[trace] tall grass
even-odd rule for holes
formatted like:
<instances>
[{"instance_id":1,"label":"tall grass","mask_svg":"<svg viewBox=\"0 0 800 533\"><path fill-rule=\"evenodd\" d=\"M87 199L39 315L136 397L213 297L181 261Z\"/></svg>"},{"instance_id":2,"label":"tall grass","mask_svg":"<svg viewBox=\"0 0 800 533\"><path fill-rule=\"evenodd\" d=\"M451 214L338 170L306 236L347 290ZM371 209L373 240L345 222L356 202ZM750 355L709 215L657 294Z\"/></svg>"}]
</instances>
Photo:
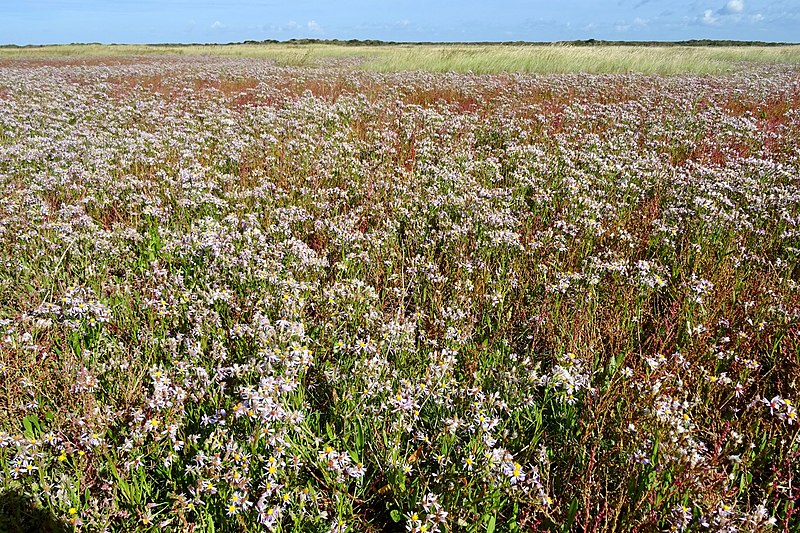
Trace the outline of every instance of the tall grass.
<instances>
[{"instance_id":1,"label":"tall grass","mask_svg":"<svg viewBox=\"0 0 800 533\"><path fill-rule=\"evenodd\" d=\"M743 62L800 64L800 47L758 48L730 48L722 49L691 47L627 47L613 46L591 47L556 46L453 46L449 47L404 47L392 49L380 57L367 63L365 67L380 71L400 71L421 69L438 72L455 72L496 73L502 72L555 73L583 72L590 73L622 73L635 72L647 74L672 75L686 73L717 74L740 68Z\"/></svg>"},{"instance_id":2,"label":"tall grass","mask_svg":"<svg viewBox=\"0 0 800 533\"><path fill-rule=\"evenodd\" d=\"M740 69L747 64L777 63L795 65L800 64L800 46L760 47L678 47L607 46L583 47L560 45L406 45L356 47L328 44L198 45L65 45L25 48L0 48L0 58L17 58L21 59L106 57L140 55L207 55L269 59L280 65L311 66L326 64L331 60L351 58L362 61L362 68L382 72L412 71L494 73L512 72L533 73L634 73L672 75L685 73L718 74Z\"/></svg>"}]
</instances>

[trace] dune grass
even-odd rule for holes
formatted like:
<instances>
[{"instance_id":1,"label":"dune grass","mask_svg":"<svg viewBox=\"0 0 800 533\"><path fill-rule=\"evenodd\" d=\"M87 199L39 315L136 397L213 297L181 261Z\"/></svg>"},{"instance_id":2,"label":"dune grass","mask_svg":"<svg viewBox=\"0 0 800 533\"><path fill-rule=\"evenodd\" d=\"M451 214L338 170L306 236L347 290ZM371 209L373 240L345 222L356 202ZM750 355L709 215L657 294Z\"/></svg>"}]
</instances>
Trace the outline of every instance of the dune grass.
<instances>
[{"instance_id":1,"label":"dune grass","mask_svg":"<svg viewBox=\"0 0 800 533\"><path fill-rule=\"evenodd\" d=\"M637 72L648 74L670 75L688 73L718 74L739 68L744 63L779 63L800 64L800 47L758 48L664 47L611 46L591 47L554 46L464 46L416 48L410 47L397 48L377 59L366 63L365 67L381 71L398 71L422 69L440 72L453 71L457 72L494 73L501 72L556 73L582 72L595 73L616 73Z\"/></svg>"},{"instance_id":2,"label":"dune grass","mask_svg":"<svg viewBox=\"0 0 800 533\"><path fill-rule=\"evenodd\" d=\"M495 73L508 72L537 73L621 73L634 72L646 74L672 75L685 73L704 74L719 74L737 70L748 64L759 63L800 65L800 46L794 45L772 47L754 46L750 47L606 46L584 47L564 45L467 45L416 44L355 47L331 44L280 44L194 45L64 45L22 48L0 48L0 58L38 59L49 58L115 57L137 55L207 55L269 59L282 66L315 66L329 63L330 59L362 58L361 68L383 72L412 71Z\"/></svg>"}]
</instances>

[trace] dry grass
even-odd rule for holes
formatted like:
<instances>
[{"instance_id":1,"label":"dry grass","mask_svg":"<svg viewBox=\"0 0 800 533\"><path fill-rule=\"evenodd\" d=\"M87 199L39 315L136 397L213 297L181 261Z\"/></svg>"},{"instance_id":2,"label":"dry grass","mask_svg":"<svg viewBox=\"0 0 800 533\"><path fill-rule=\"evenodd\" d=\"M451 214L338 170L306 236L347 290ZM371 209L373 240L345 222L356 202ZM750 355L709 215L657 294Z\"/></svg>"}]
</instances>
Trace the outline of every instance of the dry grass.
<instances>
[{"instance_id":1,"label":"dry grass","mask_svg":"<svg viewBox=\"0 0 800 533\"><path fill-rule=\"evenodd\" d=\"M205 55L265 59L280 65L297 66L316 66L344 60L357 61L363 68L383 72L411 71L495 73L507 72L548 73L584 72L589 73L620 73L635 72L647 74L673 75L684 73L717 74L739 69L746 63L800 64L800 46L792 45L773 47L659 47L613 46L580 47L565 45L393 45L356 47L327 44L297 45L290 44L180 45L89 45L63 45L23 48L0 48L0 64L22 59L42 64L58 64L65 61L87 64L118 64L122 61L130 61L132 56L172 55L185 56Z\"/></svg>"}]
</instances>

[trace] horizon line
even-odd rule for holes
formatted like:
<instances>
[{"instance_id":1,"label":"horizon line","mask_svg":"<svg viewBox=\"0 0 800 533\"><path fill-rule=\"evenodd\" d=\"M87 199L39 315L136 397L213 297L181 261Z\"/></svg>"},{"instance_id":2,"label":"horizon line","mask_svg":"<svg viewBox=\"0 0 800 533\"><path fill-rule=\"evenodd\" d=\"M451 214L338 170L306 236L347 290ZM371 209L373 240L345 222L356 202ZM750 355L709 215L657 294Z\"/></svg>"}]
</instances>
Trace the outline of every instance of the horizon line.
<instances>
[{"instance_id":1,"label":"horizon line","mask_svg":"<svg viewBox=\"0 0 800 533\"><path fill-rule=\"evenodd\" d=\"M652 40L626 40L588 39L541 41L527 41L521 40L507 41L401 41L374 39L339 39L293 38L285 40L270 39L234 41L221 43L209 42L152 42L148 43L136 42L85 42L21 44L10 43L0 44L0 48L24 49L69 46L151 46L156 47L207 46L261 45L284 44L309 45L314 44L332 44L350 46L413 45L525 45L536 46L559 45L596 46L692 46L703 47L768 46L798 46L800 42L718 39Z\"/></svg>"}]
</instances>

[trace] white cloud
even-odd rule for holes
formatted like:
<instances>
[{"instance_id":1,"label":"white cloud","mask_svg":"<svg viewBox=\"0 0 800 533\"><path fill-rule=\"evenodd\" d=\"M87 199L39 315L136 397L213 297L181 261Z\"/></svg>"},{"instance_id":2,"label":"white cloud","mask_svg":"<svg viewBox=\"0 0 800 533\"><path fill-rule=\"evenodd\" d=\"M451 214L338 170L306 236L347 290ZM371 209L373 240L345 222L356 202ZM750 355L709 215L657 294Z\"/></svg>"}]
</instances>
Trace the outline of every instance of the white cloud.
<instances>
[{"instance_id":1,"label":"white cloud","mask_svg":"<svg viewBox=\"0 0 800 533\"><path fill-rule=\"evenodd\" d=\"M744 10L744 0L729 0L725 6L724 11L728 13L742 13Z\"/></svg>"},{"instance_id":2,"label":"white cloud","mask_svg":"<svg viewBox=\"0 0 800 533\"><path fill-rule=\"evenodd\" d=\"M649 20L640 17L636 17L632 22L625 21L625 20L615 22L614 29L618 32L625 32L633 28L634 30L646 28L649 24ZM583 30L590 30L596 28L596 24L591 24L584 27Z\"/></svg>"},{"instance_id":3,"label":"white cloud","mask_svg":"<svg viewBox=\"0 0 800 533\"><path fill-rule=\"evenodd\" d=\"M728 0L719 10L705 9L703 16L699 19L701 23L710 26L720 26L732 23L736 24L742 21L744 16L745 5L744 0Z\"/></svg>"},{"instance_id":4,"label":"white cloud","mask_svg":"<svg viewBox=\"0 0 800 533\"><path fill-rule=\"evenodd\" d=\"M211 28L215 30L222 29L226 26L218 20L211 24Z\"/></svg>"},{"instance_id":5,"label":"white cloud","mask_svg":"<svg viewBox=\"0 0 800 533\"><path fill-rule=\"evenodd\" d=\"M710 25L715 25L719 23L719 17L716 16L713 10L707 8L704 12L702 19L703 24Z\"/></svg>"},{"instance_id":6,"label":"white cloud","mask_svg":"<svg viewBox=\"0 0 800 533\"><path fill-rule=\"evenodd\" d=\"M319 23L318 23L314 20L309 20L307 23L307 27L309 31L314 32L320 32L322 29Z\"/></svg>"}]
</instances>

